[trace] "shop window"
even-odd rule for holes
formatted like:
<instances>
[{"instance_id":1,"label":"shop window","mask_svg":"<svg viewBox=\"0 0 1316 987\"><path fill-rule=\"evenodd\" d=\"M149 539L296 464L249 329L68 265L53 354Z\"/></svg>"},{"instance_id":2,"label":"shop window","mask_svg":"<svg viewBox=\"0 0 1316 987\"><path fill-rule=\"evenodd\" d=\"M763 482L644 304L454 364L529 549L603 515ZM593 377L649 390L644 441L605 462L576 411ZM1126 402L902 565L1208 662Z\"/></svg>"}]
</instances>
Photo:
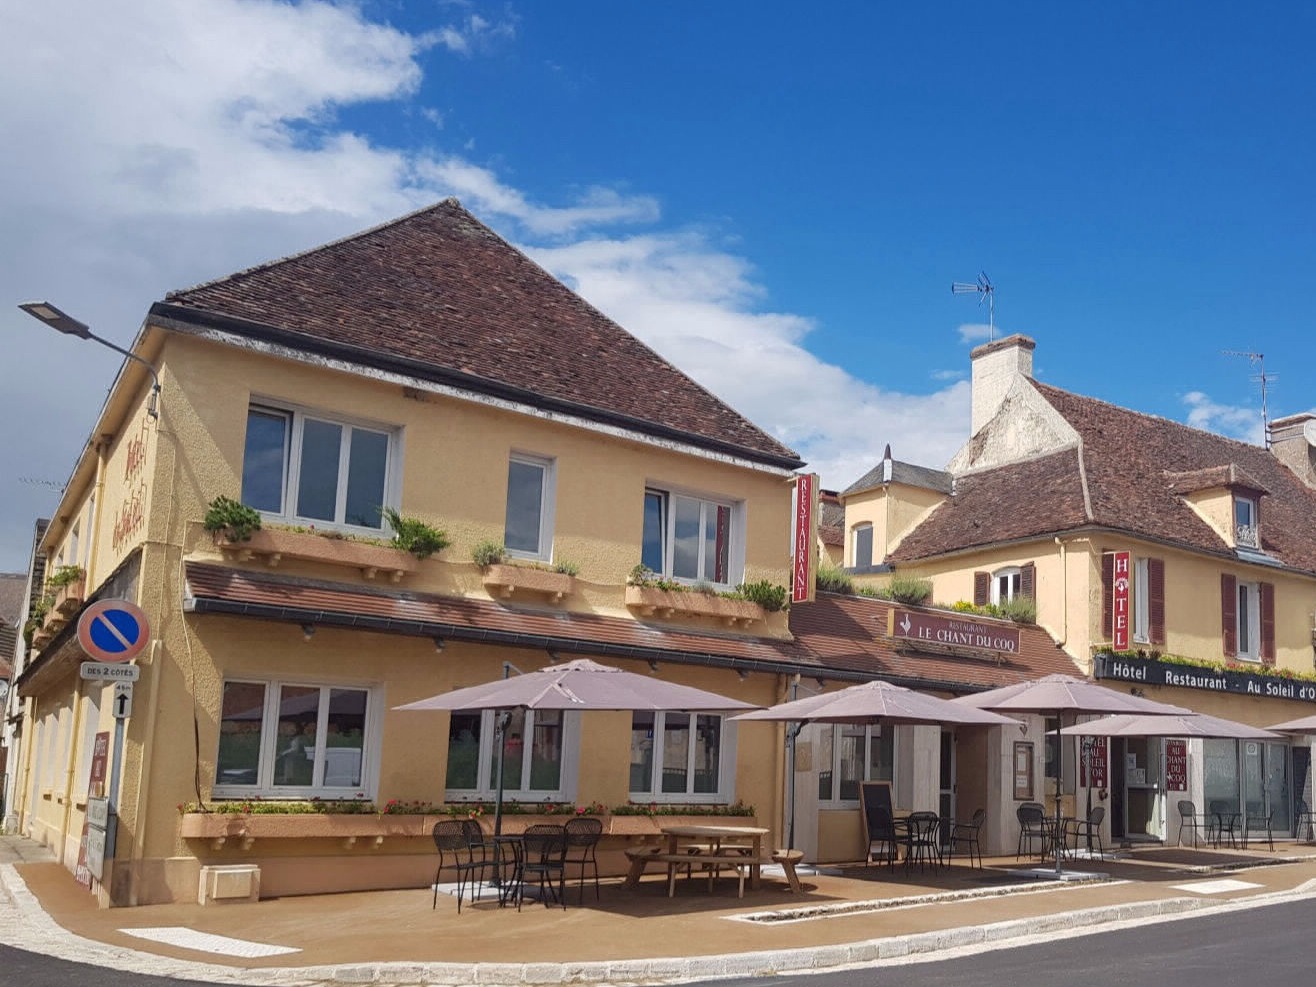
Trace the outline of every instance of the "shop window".
<instances>
[{"instance_id":1,"label":"shop window","mask_svg":"<svg viewBox=\"0 0 1316 987\"><path fill-rule=\"evenodd\" d=\"M485 710L451 713L445 786L447 798L453 800L494 799L498 788L499 751L497 747L498 716L504 717L502 752L503 790L505 800L549 801L565 799L567 778L563 760L568 751L568 727L574 737L574 717L559 710L534 710L518 709L508 711Z\"/></svg>"},{"instance_id":2,"label":"shop window","mask_svg":"<svg viewBox=\"0 0 1316 987\"><path fill-rule=\"evenodd\" d=\"M299 410L252 405L249 409L243 463L242 502L280 521L377 529L383 526L381 506L398 506L392 475L398 455L398 432L392 430Z\"/></svg>"},{"instance_id":3,"label":"shop window","mask_svg":"<svg viewBox=\"0 0 1316 987\"><path fill-rule=\"evenodd\" d=\"M702 582L725 586L738 583L743 565L741 534L743 530L743 508L736 504L657 489L647 489L645 493L641 561L646 568L663 576L693 583Z\"/></svg>"},{"instance_id":4,"label":"shop window","mask_svg":"<svg viewBox=\"0 0 1316 987\"><path fill-rule=\"evenodd\" d=\"M370 793L374 786L372 763L379 719L372 690L270 681L228 681L224 686L214 788L216 797L230 796L296 798L347 798Z\"/></svg>"},{"instance_id":5,"label":"shop window","mask_svg":"<svg viewBox=\"0 0 1316 987\"><path fill-rule=\"evenodd\" d=\"M629 789L631 798L638 801L725 801L730 799L730 766L733 761L730 751L729 728L721 715L662 711L635 711L632 715L631 760Z\"/></svg>"},{"instance_id":6,"label":"shop window","mask_svg":"<svg viewBox=\"0 0 1316 987\"><path fill-rule=\"evenodd\" d=\"M514 454L509 461L504 544L510 556L548 562L551 558L553 533L553 461L541 458Z\"/></svg>"},{"instance_id":7,"label":"shop window","mask_svg":"<svg viewBox=\"0 0 1316 987\"><path fill-rule=\"evenodd\" d=\"M892 781L894 761L894 729L889 725L884 728L879 724L823 724L820 729L818 748L818 796L820 803L831 803L833 807L842 803L858 804L861 781Z\"/></svg>"}]
</instances>

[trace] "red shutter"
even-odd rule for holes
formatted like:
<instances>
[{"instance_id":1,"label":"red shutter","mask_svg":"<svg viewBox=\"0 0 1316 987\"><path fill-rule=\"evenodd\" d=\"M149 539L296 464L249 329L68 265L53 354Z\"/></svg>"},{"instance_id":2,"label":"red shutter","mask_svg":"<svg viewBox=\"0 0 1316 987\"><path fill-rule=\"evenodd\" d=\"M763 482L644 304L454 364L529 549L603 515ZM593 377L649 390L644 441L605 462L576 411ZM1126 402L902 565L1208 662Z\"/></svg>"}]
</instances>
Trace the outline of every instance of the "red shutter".
<instances>
[{"instance_id":1,"label":"red shutter","mask_svg":"<svg viewBox=\"0 0 1316 987\"><path fill-rule=\"evenodd\" d=\"M974 599L973 601L976 606L986 606L990 599L990 575L986 572L974 572Z\"/></svg>"},{"instance_id":2,"label":"red shutter","mask_svg":"<svg viewBox=\"0 0 1316 987\"><path fill-rule=\"evenodd\" d=\"M1165 643L1165 597L1164 564L1162 559L1151 558L1147 560L1149 622L1149 643L1161 645Z\"/></svg>"},{"instance_id":3,"label":"red shutter","mask_svg":"<svg viewBox=\"0 0 1316 987\"><path fill-rule=\"evenodd\" d=\"M1237 656L1237 584L1234 576L1222 573L1221 580L1222 623L1222 645L1224 654L1227 658Z\"/></svg>"},{"instance_id":4,"label":"red shutter","mask_svg":"<svg viewBox=\"0 0 1316 987\"><path fill-rule=\"evenodd\" d=\"M1262 582L1260 586L1261 634L1261 657L1264 664L1274 666L1276 659L1275 622L1275 593L1273 584Z\"/></svg>"},{"instance_id":5,"label":"red shutter","mask_svg":"<svg viewBox=\"0 0 1316 987\"><path fill-rule=\"evenodd\" d=\"M1113 639L1113 593L1114 571L1114 553L1103 553L1102 560L1101 580L1102 584L1102 640L1109 640Z\"/></svg>"},{"instance_id":6,"label":"red shutter","mask_svg":"<svg viewBox=\"0 0 1316 987\"><path fill-rule=\"evenodd\" d=\"M1035 587L1035 563L1029 562L1021 567L1020 591L1021 596L1032 599L1036 598Z\"/></svg>"}]
</instances>

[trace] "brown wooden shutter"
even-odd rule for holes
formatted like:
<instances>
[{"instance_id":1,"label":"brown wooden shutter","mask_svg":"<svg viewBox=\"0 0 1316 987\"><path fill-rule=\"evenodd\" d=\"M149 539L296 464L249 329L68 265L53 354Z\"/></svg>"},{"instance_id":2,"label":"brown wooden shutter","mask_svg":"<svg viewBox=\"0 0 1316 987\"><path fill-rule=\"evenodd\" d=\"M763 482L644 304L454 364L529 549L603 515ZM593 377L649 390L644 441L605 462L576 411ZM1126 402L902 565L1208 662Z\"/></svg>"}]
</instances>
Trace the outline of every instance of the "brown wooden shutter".
<instances>
[{"instance_id":1,"label":"brown wooden shutter","mask_svg":"<svg viewBox=\"0 0 1316 987\"><path fill-rule=\"evenodd\" d=\"M1102 640L1109 640L1113 639L1113 593L1114 571L1114 553L1103 553L1101 577L1102 585Z\"/></svg>"},{"instance_id":2,"label":"brown wooden shutter","mask_svg":"<svg viewBox=\"0 0 1316 987\"><path fill-rule=\"evenodd\" d=\"M986 606L990 598L990 575L986 572L974 572L974 599L973 601L976 606Z\"/></svg>"},{"instance_id":3,"label":"brown wooden shutter","mask_svg":"<svg viewBox=\"0 0 1316 987\"><path fill-rule=\"evenodd\" d=\"M1035 563L1029 562L1021 566L1020 592L1023 597L1035 599Z\"/></svg>"},{"instance_id":4,"label":"brown wooden shutter","mask_svg":"<svg viewBox=\"0 0 1316 987\"><path fill-rule=\"evenodd\" d=\"M1151 644L1164 644L1166 639L1165 624L1165 594L1164 563L1162 559L1150 558L1147 561L1148 589L1148 618L1149 640Z\"/></svg>"},{"instance_id":5,"label":"brown wooden shutter","mask_svg":"<svg viewBox=\"0 0 1316 987\"><path fill-rule=\"evenodd\" d=\"M1235 577L1229 574L1222 574L1221 579L1222 623L1222 646L1225 657L1233 657L1237 655L1237 585Z\"/></svg>"},{"instance_id":6,"label":"brown wooden shutter","mask_svg":"<svg viewBox=\"0 0 1316 987\"><path fill-rule=\"evenodd\" d=\"M1273 584L1264 582L1260 586L1261 634L1261 658L1264 664L1274 666L1276 659L1275 622L1275 593Z\"/></svg>"}]
</instances>

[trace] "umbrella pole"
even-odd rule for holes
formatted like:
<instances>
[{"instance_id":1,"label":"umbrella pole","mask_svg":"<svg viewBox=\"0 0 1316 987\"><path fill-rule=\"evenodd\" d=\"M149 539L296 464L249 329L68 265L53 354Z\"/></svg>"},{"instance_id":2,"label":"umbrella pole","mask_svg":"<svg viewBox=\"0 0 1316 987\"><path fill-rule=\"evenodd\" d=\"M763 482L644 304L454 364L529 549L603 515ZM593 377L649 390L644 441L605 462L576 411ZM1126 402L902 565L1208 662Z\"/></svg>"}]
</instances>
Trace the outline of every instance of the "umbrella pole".
<instances>
[{"instance_id":1,"label":"umbrella pole","mask_svg":"<svg viewBox=\"0 0 1316 987\"><path fill-rule=\"evenodd\" d=\"M1063 763L1063 741L1060 732L1062 724L1061 711L1057 710L1056 717L1057 722L1056 733L1056 755L1057 759L1056 770L1055 797L1056 802L1055 811L1055 823L1053 833L1053 850L1055 854L1055 873L1058 878L1061 874L1061 841L1062 837L1061 826L1061 806Z\"/></svg>"},{"instance_id":2,"label":"umbrella pole","mask_svg":"<svg viewBox=\"0 0 1316 987\"><path fill-rule=\"evenodd\" d=\"M801 721L787 727L787 738L789 749L788 803L789 807L788 832L788 849L794 849L795 837L796 805L796 761L797 739L805 724Z\"/></svg>"}]
</instances>

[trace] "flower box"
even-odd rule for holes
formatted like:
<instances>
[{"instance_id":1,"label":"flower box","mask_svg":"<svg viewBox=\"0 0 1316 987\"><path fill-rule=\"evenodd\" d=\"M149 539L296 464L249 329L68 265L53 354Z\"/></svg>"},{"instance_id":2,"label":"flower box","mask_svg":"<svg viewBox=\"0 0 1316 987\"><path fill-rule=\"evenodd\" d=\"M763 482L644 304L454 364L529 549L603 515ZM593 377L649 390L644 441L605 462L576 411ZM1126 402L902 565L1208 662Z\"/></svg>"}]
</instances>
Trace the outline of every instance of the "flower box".
<instances>
[{"instance_id":1,"label":"flower box","mask_svg":"<svg viewBox=\"0 0 1316 987\"><path fill-rule=\"evenodd\" d=\"M517 591L537 593L549 596L554 602L558 602L575 590L575 578L568 574L533 567L508 564L496 564L488 567L483 576L483 584L491 594L509 598Z\"/></svg>"},{"instance_id":2,"label":"flower box","mask_svg":"<svg viewBox=\"0 0 1316 987\"><path fill-rule=\"evenodd\" d=\"M61 586L57 589L52 606L51 613L58 613L64 617L70 617L80 609L85 598L85 576Z\"/></svg>"},{"instance_id":3,"label":"flower box","mask_svg":"<svg viewBox=\"0 0 1316 987\"><path fill-rule=\"evenodd\" d=\"M637 610L644 616L656 615L664 618L679 615L694 617L708 617L722 620L731 626L765 620L765 612L760 605L747 601L731 599L713 594L694 591L682 591L666 590L648 586L627 586L625 596L626 605Z\"/></svg>"},{"instance_id":4,"label":"flower box","mask_svg":"<svg viewBox=\"0 0 1316 987\"><path fill-rule=\"evenodd\" d=\"M312 533L273 529L263 529L253 533L249 540L236 542L220 537L216 542L224 553L241 561L260 558L273 568L286 558L359 569L368 580L385 573L393 583L419 570L419 560L405 551L386 545L376 545Z\"/></svg>"},{"instance_id":5,"label":"flower box","mask_svg":"<svg viewBox=\"0 0 1316 987\"><path fill-rule=\"evenodd\" d=\"M48 625L44 625L33 632L31 642L33 648L38 651L42 649L52 641L56 635L57 629Z\"/></svg>"}]
</instances>

